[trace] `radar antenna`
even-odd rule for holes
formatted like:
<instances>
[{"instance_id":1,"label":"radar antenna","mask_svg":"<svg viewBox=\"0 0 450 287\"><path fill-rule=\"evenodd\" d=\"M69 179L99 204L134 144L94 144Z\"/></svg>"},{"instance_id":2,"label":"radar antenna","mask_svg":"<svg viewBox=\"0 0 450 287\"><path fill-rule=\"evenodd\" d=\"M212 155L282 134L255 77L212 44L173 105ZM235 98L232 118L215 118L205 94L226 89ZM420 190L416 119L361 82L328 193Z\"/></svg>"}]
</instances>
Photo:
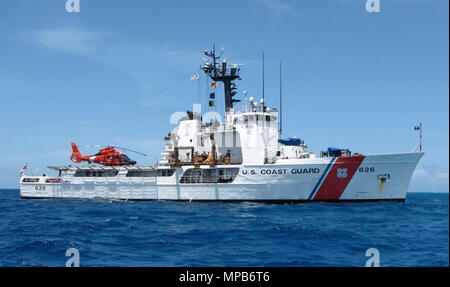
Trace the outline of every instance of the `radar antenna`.
<instances>
[{"instance_id":1,"label":"radar antenna","mask_svg":"<svg viewBox=\"0 0 450 287\"><path fill-rule=\"evenodd\" d=\"M223 82L224 86L225 102L226 112L233 107L233 103L241 101L233 98L236 94L236 85L233 81L237 79L241 79L239 75L240 69L238 64L232 64L230 69L227 62L228 58L222 60L221 64L219 60L222 55L222 53L217 57L215 49L215 45L214 43L212 51L205 50L204 54L211 59L211 63L207 62L202 65L201 68L213 81Z\"/></svg>"}]
</instances>

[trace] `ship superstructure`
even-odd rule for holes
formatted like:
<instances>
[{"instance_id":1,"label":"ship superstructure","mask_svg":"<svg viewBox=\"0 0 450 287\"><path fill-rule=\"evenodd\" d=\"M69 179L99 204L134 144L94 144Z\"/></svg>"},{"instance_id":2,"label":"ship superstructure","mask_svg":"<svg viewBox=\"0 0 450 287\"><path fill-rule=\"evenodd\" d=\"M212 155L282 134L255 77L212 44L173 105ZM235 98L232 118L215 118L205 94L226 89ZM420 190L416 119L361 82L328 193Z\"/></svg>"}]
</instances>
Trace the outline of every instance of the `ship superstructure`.
<instances>
[{"instance_id":1,"label":"ship superstructure","mask_svg":"<svg viewBox=\"0 0 450 287\"><path fill-rule=\"evenodd\" d=\"M236 108L234 103L238 102L235 81L241 78L239 65L228 64L227 59L221 60L214 50L204 52L209 60L200 67L213 81L223 83L224 88L225 110L224 120L210 113L203 114L198 106L181 118L178 127L165 137L165 147L156 166L121 165L117 166L71 166L49 167L59 172L57 177L37 176L22 176L20 184L22 198L105 198L129 200L242 201L282 202L313 201L333 201L404 200L412 174L423 153L419 152L379 155L366 155L354 153L347 149L331 148L318 154L310 151L302 139L296 138L280 139L279 113L277 109L267 106L263 99L258 102L252 97L245 99L241 108Z\"/></svg>"}]
</instances>

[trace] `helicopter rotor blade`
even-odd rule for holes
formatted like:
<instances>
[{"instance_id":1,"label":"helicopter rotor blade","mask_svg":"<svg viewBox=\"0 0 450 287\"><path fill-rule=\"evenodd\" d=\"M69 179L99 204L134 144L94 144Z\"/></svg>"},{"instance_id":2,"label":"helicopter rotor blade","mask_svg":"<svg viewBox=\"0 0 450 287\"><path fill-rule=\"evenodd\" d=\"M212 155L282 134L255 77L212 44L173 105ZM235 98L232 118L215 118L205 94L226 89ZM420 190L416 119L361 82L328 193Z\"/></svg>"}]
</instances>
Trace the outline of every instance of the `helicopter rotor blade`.
<instances>
[{"instance_id":1,"label":"helicopter rotor blade","mask_svg":"<svg viewBox=\"0 0 450 287\"><path fill-rule=\"evenodd\" d=\"M122 147L114 146L112 147L117 148L128 151L139 154L143 156L147 156L146 154L136 151Z\"/></svg>"}]
</instances>

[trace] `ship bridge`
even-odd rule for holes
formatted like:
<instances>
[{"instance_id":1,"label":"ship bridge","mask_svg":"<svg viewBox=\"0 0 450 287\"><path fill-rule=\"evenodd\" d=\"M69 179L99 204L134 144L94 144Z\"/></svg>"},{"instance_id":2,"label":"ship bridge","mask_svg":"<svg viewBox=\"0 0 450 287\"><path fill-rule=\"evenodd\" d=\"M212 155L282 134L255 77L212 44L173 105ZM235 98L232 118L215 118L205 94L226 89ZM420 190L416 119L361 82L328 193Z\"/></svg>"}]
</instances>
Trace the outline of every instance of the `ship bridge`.
<instances>
[{"instance_id":1,"label":"ship bridge","mask_svg":"<svg viewBox=\"0 0 450 287\"><path fill-rule=\"evenodd\" d=\"M217 120L213 122L204 122L200 113L188 111L186 116L182 118L177 128L165 138L166 142L165 148L161 155L159 165L168 166L193 165L198 166L202 164L217 165L239 164L250 165L273 164L280 160L315 156L315 154L306 152L306 145L290 145L279 141L281 130L281 122L279 126L279 111L264 104L264 96L259 103L251 96L248 100L246 91L244 91L244 99L240 108L234 107L234 103L242 101L233 98L237 95L235 80L240 80L238 64L227 64L227 58L221 61L214 48L212 51L205 50L205 55L211 59L200 67L213 81L219 81L224 83L225 111L224 123Z\"/></svg>"}]
</instances>

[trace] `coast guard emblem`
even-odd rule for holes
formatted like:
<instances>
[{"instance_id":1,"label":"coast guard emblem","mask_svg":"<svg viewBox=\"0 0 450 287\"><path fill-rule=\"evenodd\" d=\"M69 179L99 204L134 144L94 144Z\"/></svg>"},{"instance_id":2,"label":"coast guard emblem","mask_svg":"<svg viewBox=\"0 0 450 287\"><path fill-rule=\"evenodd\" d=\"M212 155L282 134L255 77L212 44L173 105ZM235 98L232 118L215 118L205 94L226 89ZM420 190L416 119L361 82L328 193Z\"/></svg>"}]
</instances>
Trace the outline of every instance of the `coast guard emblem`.
<instances>
[{"instance_id":1,"label":"coast guard emblem","mask_svg":"<svg viewBox=\"0 0 450 287\"><path fill-rule=\"evenodd\" d=\"M347 169L348 168L338 168L337 171L337 177L340 178L346 178L348 174Z\"/></svg>"}]
</instances>

